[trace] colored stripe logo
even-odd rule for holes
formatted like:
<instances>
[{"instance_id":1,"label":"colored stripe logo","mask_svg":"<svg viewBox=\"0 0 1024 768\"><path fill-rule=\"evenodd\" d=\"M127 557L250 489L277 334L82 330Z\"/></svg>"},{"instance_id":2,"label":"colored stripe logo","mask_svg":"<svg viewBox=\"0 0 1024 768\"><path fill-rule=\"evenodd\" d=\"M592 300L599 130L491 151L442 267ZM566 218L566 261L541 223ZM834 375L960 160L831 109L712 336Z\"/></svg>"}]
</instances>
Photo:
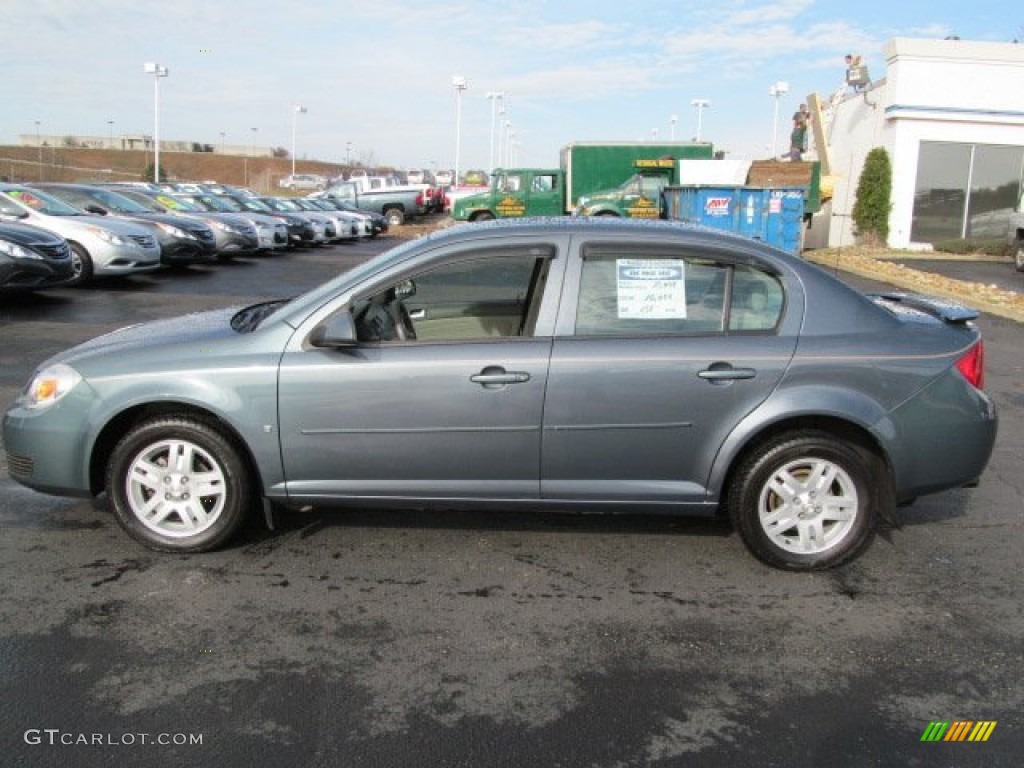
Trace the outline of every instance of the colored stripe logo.
<instances>
[{"instance_id":1,"label":"colored stripe logo","mask_svg":"<svg viewBox=\"0 0 1024 768\"><path fill-rule=\"evenodd\" d=\"M998 721L931 721L919 740L925 742L961 742L965 741L976 742L988 741Z\"/></svg>"}]
</instances>

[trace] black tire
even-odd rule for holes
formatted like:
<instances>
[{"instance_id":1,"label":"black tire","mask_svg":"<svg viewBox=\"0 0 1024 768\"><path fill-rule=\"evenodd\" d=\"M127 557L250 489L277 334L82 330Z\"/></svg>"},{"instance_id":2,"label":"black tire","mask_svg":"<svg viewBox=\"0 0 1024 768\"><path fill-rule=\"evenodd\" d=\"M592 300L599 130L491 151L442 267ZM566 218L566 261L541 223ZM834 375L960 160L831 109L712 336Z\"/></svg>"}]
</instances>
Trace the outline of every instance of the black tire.
<instances>
[{"instance_id":1,"label":"black tire","mask_svg":"<svg viewBox=\"0 0 1024 768\"><path fill-rule=\"evenodd\" d=\"M1012 251L1014 256L1015 266L1017 271L1024 272L1024 240L1018 235L1012 246Z\"/></svg>"},{"instance_id":2,"label":"black tire","mask_svg":"<svg viewBox=\"0 0 1024 768\"><path fill-rule=\"evenodd\" d=\"M94 272L93 262L88 252L84 247L77 243L70 242L72 265L74 276L68 285L77 286L84 285L92 279Z\"/></svg>"},{"instance_id":3,"label":"black tire","mask_svg":"<svg viewBox=\"0 0 1024 768\"><path fill-rule=\"evenodd\" d=\"M399 208L388 208L383 214L388 224L389 228L397 227L405 223L405 215L403 210Z\"/></svg>"},{"instance_id":4,"label":"black tire","mask_svg":"<svg viewBox=\"0 0 1024 768\"><path fill-rule=\"evenodd\" d=\"M475 222L484 222L494 220L495 216L489 211L480 211L472 215L470 221Z\"/></svg>"},{"instance_id":5,"label":"black tire","mask_svg":"<svg viewBox=\"0 0 1024 768\"><path fill-rule=\"evenodd\" d=\"M836 566L853 558L867 546L874 533L880 505L892 495L884 493L885 469L878 457L864 448L820 431L809 430L783 434L765 444L745 459L737 469L727 491L728 511L732 523L751 552L766 564L786 570L818 570Z\"/></svg>"},{"instance_id":6,"label":"black tire","mask_svg":"<svg viewBox=\"0 0 1024 768\"><path fill-rule=\"evenodd\" d=\"M240 526L250 505L250 480L247 468L238 450L226 436L204 422L188 417L167 416L155 418L137 425L120 440L111 455L107 466L106 489L116 517L127 533L150 549L166 552L191 553L212 550L226 542ZM179 467L170 465L176 454L180 460Z\"/></svg>"}]
</instances>

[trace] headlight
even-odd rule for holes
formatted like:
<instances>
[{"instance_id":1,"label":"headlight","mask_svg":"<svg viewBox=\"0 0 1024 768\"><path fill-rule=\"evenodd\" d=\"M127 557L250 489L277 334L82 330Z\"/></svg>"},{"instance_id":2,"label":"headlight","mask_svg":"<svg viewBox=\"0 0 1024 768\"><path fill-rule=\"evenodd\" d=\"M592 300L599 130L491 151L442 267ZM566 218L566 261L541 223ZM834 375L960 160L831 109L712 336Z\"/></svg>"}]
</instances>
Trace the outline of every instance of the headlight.
<instances>
[{"instance_id":1,"label":"headlight","mask_svg":"<svg viewBox=\"0 0 1024 768\"><path fill-rule=\"evenodd\" d=\"M38 371L19 400L24 407L31 409L40 409L50 407L67 394L81 381L81 376L70 366L63 364L57 364Z\"/></svg>"},{"instance_id":2,"label":"headlight","mask_svg":"<svg viewBox=\"0 0 1024 768\"><path fill-rule=\"evenodd\" d=\"M118 235L101 227L89 227L90 231L98 237L108 243L115 245L127 245L126 241Z\"/></svg>"},{"instance_id":3,"label":"headlight","mask_svg":"<svg viewBox=\"0 0 1024 768\"><path fill-rule=\"evenodd\" d=\"M156 222L158 227L167 234L178 239L195 239L193 235L177 227L161 222Z\"/></svg>"},{"instance_id":4,"label":"headlight","mask_svg":"<svg viewBox=\"0 0 1024 768\"><path fill-rule=\"evenodd\" d=\"M0 253L4 253L13 258L22 259L42 259L42 255L33 250L25 248L12 242L4 240L0 240Z\"/></svg>"}]
</instances>

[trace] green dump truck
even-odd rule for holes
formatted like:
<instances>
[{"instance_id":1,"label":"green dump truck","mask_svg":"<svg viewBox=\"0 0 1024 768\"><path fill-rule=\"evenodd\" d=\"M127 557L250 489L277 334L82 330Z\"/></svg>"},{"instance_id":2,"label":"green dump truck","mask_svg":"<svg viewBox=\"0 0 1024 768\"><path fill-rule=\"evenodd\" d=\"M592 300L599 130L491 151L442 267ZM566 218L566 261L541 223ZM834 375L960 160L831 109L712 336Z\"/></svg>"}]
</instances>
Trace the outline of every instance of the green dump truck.
<instances>
[{"instance_id":1,"label":"green dump truck","mask_svg":"<svg viewBox=\"0 0 1024 768\"><path fill-rule=\"evenodd\" d=\"M678 159L710 159L713 155L712 144L689 142L577 142L562 149L560 167L555 169L537 168L498 169L493 173L490 190L457 200L451 214L457 220L478 221L499 218L566 215L575 212L583 199L586 209L578 212L594 215L653 218L660 217L660 192L666 185L678 183Z\"/></svg>"}]
</instances>

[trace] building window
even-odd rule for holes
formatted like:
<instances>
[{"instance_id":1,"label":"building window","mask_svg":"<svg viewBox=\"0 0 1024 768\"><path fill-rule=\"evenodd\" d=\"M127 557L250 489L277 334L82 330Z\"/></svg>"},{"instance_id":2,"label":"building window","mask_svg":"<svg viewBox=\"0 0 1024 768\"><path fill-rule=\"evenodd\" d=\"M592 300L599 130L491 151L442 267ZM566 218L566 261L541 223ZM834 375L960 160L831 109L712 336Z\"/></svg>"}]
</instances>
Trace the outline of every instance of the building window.
<instances>
[{"instance_id":1,"label":"building window","mask_svg":"<svg viewBox=\"0 0 1024 768\"><path fill-rule=\"evenodd\" d=\"M1012 211L1024 180L1024 147L937 142L921 142L920 146L911 233L913 242L933 243L953 239L994 239L1004 237Z\"/></svg>"}]
</instances>

